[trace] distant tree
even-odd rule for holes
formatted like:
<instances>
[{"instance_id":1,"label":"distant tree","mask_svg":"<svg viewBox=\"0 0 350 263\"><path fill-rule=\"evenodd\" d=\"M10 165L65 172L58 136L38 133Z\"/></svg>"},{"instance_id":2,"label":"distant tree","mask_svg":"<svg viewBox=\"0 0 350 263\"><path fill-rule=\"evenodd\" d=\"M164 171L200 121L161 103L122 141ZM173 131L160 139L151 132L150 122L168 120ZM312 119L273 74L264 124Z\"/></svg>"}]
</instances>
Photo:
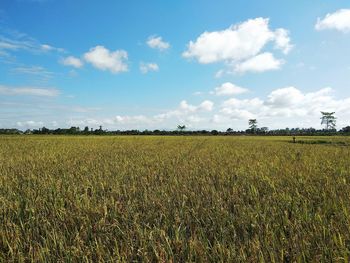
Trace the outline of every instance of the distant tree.
<instances>
[{"instance_id":1,"label":"distant tree","mask_svg":"<svg viewBox=\"0 0 350 263\"><path fill-rule=\"evenodd\" d=\"M268 127L261 127L260 129L260 133L261 132L264 134L268 133L269 130Z\"/></svg>"},{"instance_id":2,"label":"distant tree","mask_svg":"<svg viewBox=\"0 0 350 263\"><path fill-rule=\"evenodd\" d=\"M32 131L29 129L28 129L23 133L26 134L32 134Z\"/></svg>"},{"instance_id":3,"label":"distant tree","mask_svg":"<svg viewBox=\"0 0 350 263\"><path fill-rule=\"evenodd\" d=\"M220 133L216 130L212 130L210 133L212 134L210 135L218 135Z\"/></svg>"},{"instance_id":4,"label":"distant tree","mask_svg":"<svg viewBox=\"0 0 350 263\"><path fill-rule=\"evenodd\" d=\"M177 128L179 131L184 131L186 128L186 126L184 125L178 125Z\"/></svg>"},{"instance_id":5,"label":"distant tree","mask_svg":"<svg viewBox=\"0 0 350 263\"><path fill-rule=\"evenodd\" d=\"M41 130L39 129L41 132L41 134L47 134L51 131L47 128L45 127L42 127Z\"/></svg>"},{"instance_id":6,"label":"distant tree","mask_svg":"<svg viewBox=\"0 0 350 263\"><path fill-rule=\"evenodd\" d=\"M334 116L335 112L321 112L322 115L321 120L321 124L324 125L325 125L326 130L335 129L336 125L336 117Z\"/></svg>"},{"instance_id":7,"label":"distant tree","mask_svg":"<svg viewBox=\"0 0 350 263\"><path fill-rule=\"evenodd\" d=\"M78 134L80 130L80 128L78 127L73 126L69 128L67 132L69 134Z\"/></svg>"},{"instance_id":8,"label":"distant tree","mask_svg":"<svg viewBox=\"0 0 350 263\"><path fill-rule=\"evenodd\" d=\"M341 132L347 133L350 133L350 126L347 126L343 128L342 127Z\"/></svg>"},{"instance_id":9,"label":"distant tree","mask_svg":"<svg viewBox=\"0 0 350 263\"><path fill-rule=\"evenodd\" d=\"M202 130L198 132L201 134L208 134L210 132L206 130Z\"/></svg>"},{"instance_id":10,"label":"distant tree","mask_svg":"<svg viewBox=\"0 0 350 263\"><path fill-rule=\"evenodd\" d=\"M83 133L88 133L89 132L89 128L90 127L86 126L83 131L85 132Z\"/></svg>"},{"instance_id":11,"label":"distant tree","mask_svg":"<svg viewBox=\"0 0 350 263\"><path fill-rule=\"evenodd\" d=\"M255 119L249 119L248 123L249 125L249 129L254 133L256 132L257 128L257 120Z\"/></svg>"},{"instance_id":12,"label":"distant tree","mask_svg":"<svg viewBox=\"0 0 350 263\"><path fill-rule=\"evenodd\" d=\"M1 128L0 130L0 134L22 134L23 132L17 129L12 128L8 129L10 128L4 128L6 129Z\"/></svg>"},{"instance_id":13,"label":"distant tree","mask_svg":"<svg viewBox=\"0 0 350 263\"><path fill-rule=\"evenodd\" d=\"M232 128L228 128L226 131L226 133L230 134L233 133L233 129Z\"/></svg>"}]
</instances>

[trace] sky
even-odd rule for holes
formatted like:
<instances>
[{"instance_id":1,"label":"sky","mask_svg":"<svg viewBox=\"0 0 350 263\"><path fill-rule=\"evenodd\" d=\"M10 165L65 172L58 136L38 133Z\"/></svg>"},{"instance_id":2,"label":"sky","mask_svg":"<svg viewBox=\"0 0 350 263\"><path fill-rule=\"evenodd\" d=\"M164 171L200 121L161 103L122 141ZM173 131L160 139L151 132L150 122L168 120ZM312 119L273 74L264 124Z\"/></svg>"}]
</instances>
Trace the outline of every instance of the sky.
<instances>
[{"instance_id":1,"label":"sky","mask_svg":"<svg viewBox=\"0 0 350 263\"><path fill-rule=\"evenodd\" d=\"M350 2L343 0L286 1L268 0L264 1L230 0L213 1L209 0L146 1L88 0L0 0L0 128L17 128L23 130L43 127L54 128L75 126L96 128L102 125L104 129L112 130L139 129L176 129L177 125L185 125L190 129L244 130L248 128L248 119L257 119L258 126L272 129L289 127L320 128L321 111L336 112L338 130L350 124Z\"/></svg>"}]
</instances>

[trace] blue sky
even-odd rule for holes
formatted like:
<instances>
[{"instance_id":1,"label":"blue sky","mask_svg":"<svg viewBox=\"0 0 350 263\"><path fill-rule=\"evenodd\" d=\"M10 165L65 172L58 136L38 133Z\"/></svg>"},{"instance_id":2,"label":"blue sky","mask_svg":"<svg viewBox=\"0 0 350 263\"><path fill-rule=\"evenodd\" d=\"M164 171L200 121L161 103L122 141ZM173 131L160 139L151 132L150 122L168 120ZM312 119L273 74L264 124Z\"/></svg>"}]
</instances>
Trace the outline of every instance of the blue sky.
<instances>
[{"instance_id":1,"label":"blue sky","mask_svg":"<svg viewBox=\"0 0 350 263\"><path fill-rule=\"evenodd\" d=\"M320 127L320 111L335 111L338 118L338 129L350 124L350 61L350 3L346 1L304 1L298 4L293 1L162 1L113 1L61 0L1 0L0 5L0 127L35 128L45 126L50 128L75 126L104 127L110 129L174 129L180 123L192 129L246 129L249 118L256 118L260 126L274 128L297 127Z\"/></svg>"}]
</instances>

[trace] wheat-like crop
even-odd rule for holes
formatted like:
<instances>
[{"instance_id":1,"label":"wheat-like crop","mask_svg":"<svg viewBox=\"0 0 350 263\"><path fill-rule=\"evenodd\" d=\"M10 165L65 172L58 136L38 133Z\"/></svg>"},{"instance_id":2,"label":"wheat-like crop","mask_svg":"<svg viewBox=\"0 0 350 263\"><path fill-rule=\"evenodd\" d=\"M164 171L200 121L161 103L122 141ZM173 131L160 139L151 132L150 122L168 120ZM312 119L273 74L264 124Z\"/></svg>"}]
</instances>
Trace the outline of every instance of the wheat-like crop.
<instances>
[{"instance_id":1,"label":"wheat-like crop","mask_svg":"<svg viewBox=\"0 0 350 263\"><path fill-rule=\"evenodd\" d=\"M185 136L171 137L85 136L1 136L0 141L0 262L146 262L303 262L348 262L350 254L350 139L335 137L329 140L346 142L342 144L306 144L290 143L291 138L279 137L195 137Z\"/></svg>"}]
</instances>

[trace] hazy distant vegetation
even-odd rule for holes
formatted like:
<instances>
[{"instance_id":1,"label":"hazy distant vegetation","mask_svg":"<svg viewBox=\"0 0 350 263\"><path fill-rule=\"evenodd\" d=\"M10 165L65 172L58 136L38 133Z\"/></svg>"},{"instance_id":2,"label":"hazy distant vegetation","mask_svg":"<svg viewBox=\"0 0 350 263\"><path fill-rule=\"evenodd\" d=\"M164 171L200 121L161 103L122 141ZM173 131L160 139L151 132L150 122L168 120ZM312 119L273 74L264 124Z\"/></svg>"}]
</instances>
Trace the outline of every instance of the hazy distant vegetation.
<instances>
[{"instance_id":1,"label":"hazy distant vegetation","mask_svg":"<svg viewBox=\"0 0 350 263\"><path fill-rule=\"evenodd\" d=\"M229 127L226 131L210 130L191 130L187 129L186 125L178 125L176 130L142 130L144 131L136 130L118 130L112 131L104 130L101 125L98 129L89 128L87 125L82 131L80 127L76 127L51 129L44 127L37 129L23 131L16 129L0 129L0 134L43 134L66 135L294 135L292 136L301 135L350 135L350 126L347 126L339 130L336 129L336 121L335 112L321 112L321 124L325 125L324 129L306 128L291 128L269 130L269 127L258 127L258 121L255 119L249 119L248 122L249 128L245 130L237 131Z\"/></svg>"},{"instance_id":2,"label":"hazy distant vegetation","mask_svg":"<svg viewBox=\"0 0 350 263\"><path fill-rule=\"evenodd\" d=\"M49 129L45 127L37 129L23 131L16 129L0 129L0 134L43 134L66 135L272 135L306 135L310 136L315 135L350 135L350 125L339 130L333 129L298 128L290 128L270 130L266 127L243 130L234 130L229 127L226 131L210 130L191 130L187 129L165 130L116 130L92 129L88 127L81 129L77 127Z\"/></svg>"}]
</instances>

